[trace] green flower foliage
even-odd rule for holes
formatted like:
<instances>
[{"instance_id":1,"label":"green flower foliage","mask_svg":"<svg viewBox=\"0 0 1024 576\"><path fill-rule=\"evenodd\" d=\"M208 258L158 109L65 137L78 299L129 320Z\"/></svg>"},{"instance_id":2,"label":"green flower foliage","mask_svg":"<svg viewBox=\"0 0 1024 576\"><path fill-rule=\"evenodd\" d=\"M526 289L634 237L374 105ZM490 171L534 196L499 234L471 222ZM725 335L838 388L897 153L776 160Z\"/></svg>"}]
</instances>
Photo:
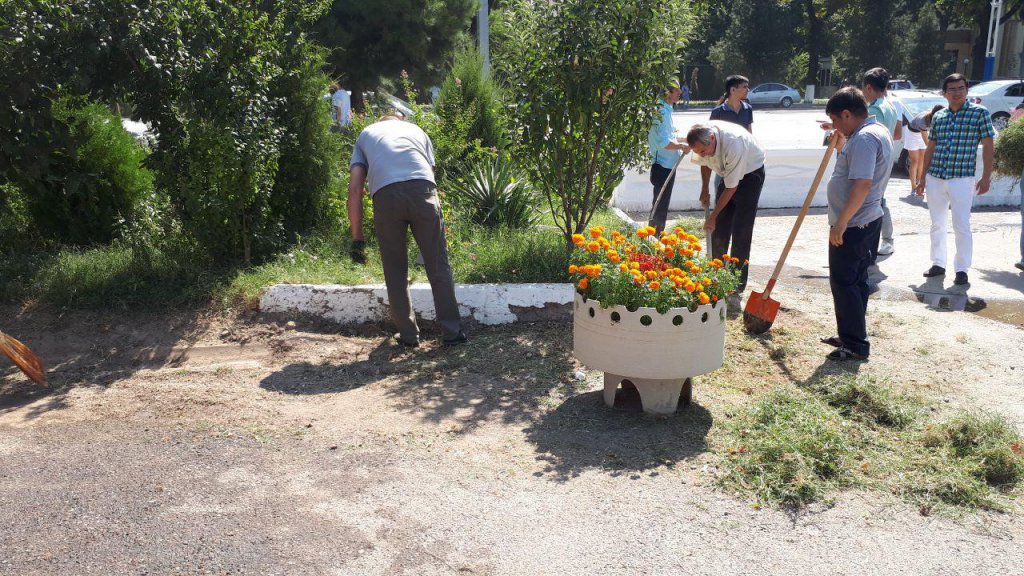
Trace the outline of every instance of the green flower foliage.
<instances>
[{"instance_id":1,"label":"green flower foliage","mask_svg":"<svg viewBox=\"0 0 1024 576\"><path fill-rule=\"evenodd\" d=\"M534 2L530 0L512 0L495 28L497 66L508 89L513 128L513 151L536 185L546 196L556 222L568 241L573 233L582 233L597 208L607 204L625 169L647 163L645 140L655 115L658 98L663 95L669 78L678 74L679 56L687 31L686 3L675 0L566 0L558 2Z\"/></svg>"}]
</instances>

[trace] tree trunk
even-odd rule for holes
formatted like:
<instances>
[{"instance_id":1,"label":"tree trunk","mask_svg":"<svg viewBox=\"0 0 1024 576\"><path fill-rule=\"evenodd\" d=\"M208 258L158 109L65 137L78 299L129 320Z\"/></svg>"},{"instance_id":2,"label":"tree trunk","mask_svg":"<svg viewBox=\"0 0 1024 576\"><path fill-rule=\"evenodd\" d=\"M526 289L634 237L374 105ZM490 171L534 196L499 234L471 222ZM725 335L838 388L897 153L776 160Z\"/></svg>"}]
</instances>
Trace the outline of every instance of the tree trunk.
<instances>
[{"instance_id":1,"label":"tree trunk","mask_svg":"<svg viewBox=\"0 0 1024 576\"><path fill-rule=\"evenodd\" d=\"M818 84L819 66L819 59L821 55L821 43L822 29L821 22L816 13L814 0L804 0L804 4L808 23L808 58L809 56L807 75L805 79L805 85Z\"/></svg>"},{"instance_id":2,"label":"tree trunk","mask_svg":"<svg viewBox=\"0 0 1024 576\"><path fill-rule=\"evenodd\" d=\"M975 23L978 25L980 32L974 43L972 51L972 62L971 75L972 79L981 79L985 68L985 60L987 45L989 24L991 16L991 7L988 1L980 4L975 12Z\"/></svg>"},{"instance_id":3,"label":"tree trunk","mask_svg":"<svg viewBox=\"0 0 1024 576\"><path fill-rule=\"evenodd\" d=\"M351 105L353 113L362 114L365 112L365 107L364 92L362 86L353 85L351 89Z\"/></svg>"}]
</instances>

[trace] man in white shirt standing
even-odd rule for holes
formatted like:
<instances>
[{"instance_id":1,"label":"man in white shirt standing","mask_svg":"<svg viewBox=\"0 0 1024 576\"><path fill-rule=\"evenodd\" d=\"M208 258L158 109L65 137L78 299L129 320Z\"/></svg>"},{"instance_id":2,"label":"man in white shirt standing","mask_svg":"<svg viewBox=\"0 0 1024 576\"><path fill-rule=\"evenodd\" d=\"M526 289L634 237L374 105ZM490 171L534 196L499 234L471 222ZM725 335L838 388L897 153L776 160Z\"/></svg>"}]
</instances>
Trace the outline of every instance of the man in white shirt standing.
<instances>
[{"instance_id":1,"label":"man in white shirt standing","mask_svg":"<svg viewBox=\"0 0 1024 576\"><path fill-rule=\"evenodd\" d=\"M748 274L748 262L757 207L765 176L764 166L765 152L751 133L742 126L726 121L713 120L705 124L693 125L687 135L687 142L694 154L692 161L696 164L709 168L722 178L716 189L716 204L704 226L711 237L711 255L718 259L725 253L738 258L742 264L742 273L736 294L742 294L746 286ZM708 207L710 200L708 188L709 172L702 170L702 189L700 198L701 204Z\"/></svg>"},{"instance_id":2,"label":"man in white shirt standing","mask_svg":"<svg viewBox=\"0 0 1024 576\"><path fill-rule=\"evenodd\" d=\"M441 326L443 345L461 344L468 339L462 330L459 308L456 300L452 272L449 264L443 219L434 176L434 153L430 138L416 125L399 119L395 116L383 116L381 120L366 127L357 138L350 164L350 180L348 192L348 211L352 232L352 260L358 263L365 263L362 197L366 182L372 199L374 227L379 247L392 318L400 331L394 336L399 343L412 347L419 345L419 330L411 304L408 286L408 267L407 236L410 229L422 255L434 302L436 322Z\"/></svg>"},{"instance_id":3,"label":"man in white shirt standing","mask_svg":"<svg viewBox=\"0 0 1024 576\"><path fill-rule=\"evenodd\" d=\"M337 130L347 127L351 124L351 99L349 93L343 89L336 82L330 86L331 102L331 113L334 124Z\"/></svg>"}]
</instances>

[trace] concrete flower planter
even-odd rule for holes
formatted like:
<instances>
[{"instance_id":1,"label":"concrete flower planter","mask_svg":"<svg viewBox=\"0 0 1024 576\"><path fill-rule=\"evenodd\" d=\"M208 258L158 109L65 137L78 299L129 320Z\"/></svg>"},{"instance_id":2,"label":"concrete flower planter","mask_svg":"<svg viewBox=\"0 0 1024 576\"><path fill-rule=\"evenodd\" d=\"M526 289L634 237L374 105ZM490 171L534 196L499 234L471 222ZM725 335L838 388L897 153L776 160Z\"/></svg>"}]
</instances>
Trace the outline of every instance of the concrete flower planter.
<instances>
[{"instance_id":1,"label":"concrete flower planter","mask_svg":"<svg viewBox=\"0 0 1024 576\"><path fill-rule=\"evenodd\" d=\"M620 305L603 309L598 301L585 299L577 292L573 306L574 328L574 352L577 359L589 367L605 372L604 400L609 406L613 406L618 385L634 385L640 394L644 411L657 414L675 413L681 395L686 405L692 397L692 378L715 370L723 365L725 335L726 305L724 299L713 305L699 306L694 313L685 308L674 308L663 314L652 308L639 308L633 312Z\"/></svg>"}]
</instances>

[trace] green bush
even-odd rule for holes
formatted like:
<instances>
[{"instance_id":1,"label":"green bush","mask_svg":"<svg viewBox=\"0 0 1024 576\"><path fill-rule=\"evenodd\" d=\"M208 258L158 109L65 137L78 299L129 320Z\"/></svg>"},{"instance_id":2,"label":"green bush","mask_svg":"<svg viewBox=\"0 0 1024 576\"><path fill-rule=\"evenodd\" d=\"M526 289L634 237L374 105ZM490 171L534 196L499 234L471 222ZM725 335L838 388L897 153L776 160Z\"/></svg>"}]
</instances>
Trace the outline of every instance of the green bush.
<instances>
[{"instance_id":1,"label":"green bush","mask_svg":"<svg viewBox=\"0 0 1024 576\"><path fill-rule=\"evenodd\" d=\"M467 210L471 221L486 227L526 228L536 223L539 215L535 207L540 200L527 179L516 170L510 161L498 157L494 159L480 162L462 180L451 187L451 193L457 204Z\"/></svg>"},{"instance_id":2,"label":"green bush","mask_svg":"<svg viewBox=\"0 0 1024 576\"><path fill-rule=\"evenodd\" d=\"M994 169L996 173L1016 178L1020 178L1024 171L1024 122L1017 121L1012 123L1000 132L995 141Z\"/></svg>"},{"instance_id":3,"label":"green bush","mask_svg":"<svg viewBox=\"0 0 1024 576\"><path fill-rule=\"evenodd\" d=\"M33 225L41 237L60 243L80 246L107 243L118 237L120 223L132 219L139 201L153 189L153 174L142 166L149 152L123 129L120 118L103 105L78 97L60 96L53 100L47 115L53 128L50 148L44 156L25 158L15 171L16 183L23 192Z\"/></svg>"},{"instance_id":4,"label":"green bush","mask_svg":"<svg viewBox=\"0 0 1024 576\"><path fill-rule=\"evenodd\" d=\"M460 51L456 55L452 69L441 85L435 108L437 115L446 123L456 123L462 115L467 115L470 124L467 134L468 139L478 141L482 146L502 149L508 144L507 123L504 113L504 104L499 90L492 78L483 74L483 58L474 47Z\"/></svg>"},{"instance_id":5,"label":"green bush","mask_svg":"<svg viewBox=\"0 0 1024 576\"><path fill-rule=\"evenodd\" d=\"M28 201L23 192L17 186L8 183L0 185L0 255L10 254L19 251L26 251L37 247L41 242L36 232L28 206Z\"/></svg>"}]
</instances>

